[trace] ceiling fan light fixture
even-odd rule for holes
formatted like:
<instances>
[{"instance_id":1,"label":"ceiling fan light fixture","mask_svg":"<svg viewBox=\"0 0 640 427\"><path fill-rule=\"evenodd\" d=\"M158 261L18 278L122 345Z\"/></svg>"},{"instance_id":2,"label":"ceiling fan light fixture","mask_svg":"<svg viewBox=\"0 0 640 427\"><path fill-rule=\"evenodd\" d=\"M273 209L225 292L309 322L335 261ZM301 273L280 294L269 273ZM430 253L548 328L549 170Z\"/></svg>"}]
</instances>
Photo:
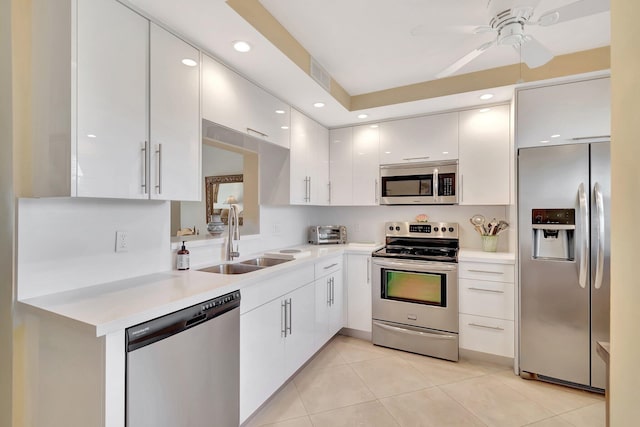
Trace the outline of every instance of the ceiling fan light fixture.
<instances>
[{"instance_id":1,"label":"ceiling fan light fixture","mask_svg":"<svg viewBox=\"0 0 640 427\"><path fill-rule=\"evenodd\" d=\"M498 37L498 45L505 45L518 46L522 44L525 38L524 33L524 27L522 23L518 22L514 22L506 25L499 30Z\"/></svg>"}]
</instances>

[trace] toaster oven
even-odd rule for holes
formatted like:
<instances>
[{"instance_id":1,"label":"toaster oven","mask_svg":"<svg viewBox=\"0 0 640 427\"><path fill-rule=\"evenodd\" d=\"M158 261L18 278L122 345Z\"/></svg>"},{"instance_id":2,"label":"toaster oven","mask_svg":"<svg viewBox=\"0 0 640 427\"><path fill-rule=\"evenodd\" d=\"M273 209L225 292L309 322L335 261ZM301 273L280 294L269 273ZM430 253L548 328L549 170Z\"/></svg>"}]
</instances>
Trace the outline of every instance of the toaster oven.
<instances>
[{"instance_id":1,"label":"toaster oven","mask_svg":"<svg viewBox=\"0 0 640 427\"><path fill-rule=\"evenodd\" d=\"M325 225L323 226L319 225L317 226L310 226L308 232L308 243L317 245L324 244L346 244L347 240L347 232L345 226L329 225Z\"/></svg>"}]
</instances>

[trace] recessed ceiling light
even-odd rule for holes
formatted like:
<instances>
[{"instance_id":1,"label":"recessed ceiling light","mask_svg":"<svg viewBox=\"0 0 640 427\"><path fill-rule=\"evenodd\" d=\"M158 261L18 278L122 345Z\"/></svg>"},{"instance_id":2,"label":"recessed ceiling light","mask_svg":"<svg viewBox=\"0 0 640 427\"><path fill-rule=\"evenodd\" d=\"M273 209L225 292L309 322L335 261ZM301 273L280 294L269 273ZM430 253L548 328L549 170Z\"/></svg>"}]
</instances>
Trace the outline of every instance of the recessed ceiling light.
<instances>
[{"instance_id":1,"label":"recessed ceiling light","mask_svg":"<svg viewBox=\"0 0 640 427\"><path fill-rule=\"evenodd\" d=\"M447 151L443 151L442 154L446 154L445 155L450 153Z\"/></svg>"},{"instance_id":2,"label":"recessed ceiling light","mask_svg":"<svg viewBox=\"0 0 640 427\"><path fill-rule=\"evenodd\" d=\"M376 128L380 127L376 124L372 124L371 126L370 124L370 128Z\"/></svg>"},{"instance_id":3,"label":"recessed ceiling light","mask_svg":"<svg viewBox=\"0 0 640 427\"><path fill-rule=\"evenodd\" d=\"M488 108L483 108L478 111L481 113L485 113L490 111L492 109Z\"/></svg>"},{"instance_id":4,"label":"recessed ceiling light","mask_svg":"<svg viewBox=\"0 0 640 427\"><path fill-rule=\"evenodd\" d=\"M555 134L553 135L549 136L552 138L557 138L561 136L560 134Z\"/></svg>"},{"instance_id":5,"label":"recessed ceiling light","mask_svg":"<svg viewBox=\"0 0 640 427\"><path fill-rule=\"evenodd\" d=\"M281 126L281 129L285 130L289 129L289 126L284 125L286 126Z\"/></svg>"},{"instance_id":6,"label":"recessed ceiling light","mask_svg":"<svg viewBox=\"0 0 640 427\"><path fill-rule=\"evenodd\" d=\"M247 42L239 40L233 42L233 48L237 51L243 53L249 52L251 49L251 45Z\"/></svg>"},{"instance_id":7,"label":"recessed ceiling light","mask_svg":"<svg viewBox=\"0 0 640 427\"><path fill-rule=\"evenodd\" d=\"M285 114L285 110L277 109L279 110L275 110L275 113L278 114Z\"/></svg>"},{"instance_id":8,"label":"recessed ceiling light","mask_svg":"<svg viewBox=\"0 0 640 427\"><path fill-rule=\"evenodd\" d=\"M539 142L545 144L543 143L548 143L551 141L547 140L542 140Z\"/></svg>"},{"instance_id":9,"label":"recessed ceiling light","mask_svg":"<svg viewBox=\"0 0 640 427\"><path fill-rule=\"evenodd\" d=\"M194 67L198 65L198 63L194 60L189 58L185 58L180 62L185 65L190 67Z\"/></svg>"},{"instance_id":10,"label":"recessed ceiling light","mask_svg":"<svg viewBox=\"0 0 640 427\"><path fill-rule=\"evenodd\" d=\"M364 119L368 117L368 115L366 114L359 114L357 117L360 119Z\"/></svg>"},{"instance_id":11,"label":"recessed ceiling light","mask_svg":"<svg viewBox=\"0 0 640 427\"><path fill-rule=\"evenodd\" d=\"M317 102L312 105L317 108L321 108L325 106L326 105L322 102Z\"/></svg>"},{"instance_id":12,"label":"recessed ceiling light","mask_svg":"<svg viewBox=\"0 0 640 427\"><path fill-rule=\"evenodd\" d=\"M98 137L94 134L88 134L87 137L90 138L95 138Z\"/></svg>"},{"instance_id":13,"label":"recessed ceiling light","mask_svg":"<svg viewBox=\"0 0 640 427\"><path fill-rule=\"evenodd\" d=\"M481 101L482 100L488 100L492 98L493 98L494 95L490 93L487 93L480 96Z\"/></svg>"}]
</instances>

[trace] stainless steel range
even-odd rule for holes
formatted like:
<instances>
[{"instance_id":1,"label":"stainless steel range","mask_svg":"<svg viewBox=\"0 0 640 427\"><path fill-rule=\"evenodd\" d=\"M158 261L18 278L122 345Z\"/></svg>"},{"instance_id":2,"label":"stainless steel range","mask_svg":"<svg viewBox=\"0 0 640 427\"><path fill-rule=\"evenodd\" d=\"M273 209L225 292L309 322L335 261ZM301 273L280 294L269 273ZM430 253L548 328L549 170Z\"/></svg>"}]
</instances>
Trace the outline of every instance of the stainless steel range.
<instances>
[{"instance_id":1,"label":"stainless steel range","mask_svg":"<svg viewBox=\"0 0 640 427\"><path fill-rule=\"evenodd\" d=\"M372 340L374 344L454 361L458 361L458 269L457 258L459 247L457 223L414 222L386 222L386 246L373 253L372 270Z\"/></svg>"}]
</instances>

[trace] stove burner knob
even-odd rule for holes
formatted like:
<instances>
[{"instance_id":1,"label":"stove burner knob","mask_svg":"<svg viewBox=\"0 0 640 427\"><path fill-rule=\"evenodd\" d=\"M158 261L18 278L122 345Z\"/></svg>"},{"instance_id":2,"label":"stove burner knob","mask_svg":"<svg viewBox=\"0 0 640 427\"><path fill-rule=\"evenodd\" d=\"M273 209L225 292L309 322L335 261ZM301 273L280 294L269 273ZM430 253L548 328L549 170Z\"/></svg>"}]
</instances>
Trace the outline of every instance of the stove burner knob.
<instances>
[{"instance_id":1,"label":"stove burner knob","mask_svg":"<svg viewBox=\"0 0 640 427\"><path fill-rule=\"evenodd\" d=\"M396 231L400 231L400 227L398 226L396 226L395 229Z\"/></svg>"},{"instance_id":2,"label":"stove burner knob","mask_svg":"<svg viewBox=\"0 0 640 427\"><path fill-rule=\"evenodd\" d=\"M434 227L434 231L437 232L439 231L439 228L438 227Z\"/></svg>"},{"instance_id":3,"label":"stove burner knob","mask_svg":"<svg viewBox=\"0 0 640 427\"><path fill-rule=\"evenodd\" d=\"M393 226L389 226L389 231L393 231L394 229L394 227Z\"/></svg>"},{"instance_id":4,"label":"stove burner knob","mask_svg":"<svg viewBox=\"0 0 640 427\"><path fill-rule=\"evenodd\" d=\"M449 229L449 232L454 232L454 228L453 227L449 227L448 231Z\"/></svg>"}]
</instances>

